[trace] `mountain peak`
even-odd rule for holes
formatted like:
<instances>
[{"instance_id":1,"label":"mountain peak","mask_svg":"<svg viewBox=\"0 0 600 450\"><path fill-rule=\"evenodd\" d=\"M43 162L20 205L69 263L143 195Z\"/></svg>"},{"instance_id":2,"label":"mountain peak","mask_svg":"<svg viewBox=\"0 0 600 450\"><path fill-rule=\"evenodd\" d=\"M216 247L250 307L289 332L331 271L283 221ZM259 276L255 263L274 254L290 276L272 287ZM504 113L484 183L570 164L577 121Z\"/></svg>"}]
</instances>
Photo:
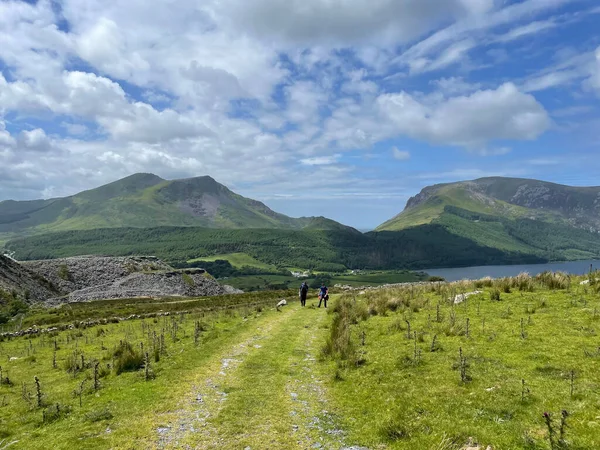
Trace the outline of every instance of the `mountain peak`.
<instances>
[{"instance_id":1,"label":"mountain peak","mask_svg":"<svg viewBox=\"0 0 600 450\"><path fill-rule=\"evenodd\" d=\"M169 181L150 173L137 173L111 183L69 197L54 199L50 201L0 203L0 237L14 237L24 233L33 234L55 231L129 227L140 228L167 226L190 226L214 228L266 228L301 229L309 223L312 229L333 229L343 225L322 219L310 221L292 218L276 212L260 202L237 194L207 175Z\"/></svg>"},{"instance_id":2,"label":"mountain peak","mask_svg":"<svg viewBox=\"0 0 600 450\"><path fill-rule=\"evenodd\" d=\"M439 221L443 214L451 209L456 208L475 213L514 219L527 218L559 222L590 230L600 229L600 187L574 187L532 179L497 177L487 177L474 180L428 186L422 189L420 193L409 199L403 212L378 227L378 230L396 230Z\"/></svg>"}]
</instances>

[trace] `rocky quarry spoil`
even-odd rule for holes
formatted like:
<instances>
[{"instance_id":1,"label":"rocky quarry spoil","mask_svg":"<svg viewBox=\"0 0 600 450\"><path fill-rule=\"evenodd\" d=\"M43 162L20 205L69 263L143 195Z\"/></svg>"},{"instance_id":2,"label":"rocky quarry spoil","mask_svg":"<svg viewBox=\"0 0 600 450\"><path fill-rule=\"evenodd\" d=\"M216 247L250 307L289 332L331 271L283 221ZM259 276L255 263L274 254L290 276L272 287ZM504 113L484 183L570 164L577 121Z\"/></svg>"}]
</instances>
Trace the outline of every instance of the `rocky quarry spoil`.
<instances>
[{"instance_id":1,"label":"rocky quarry spoil","mask_svg":"<svg viewBox=\"0 0 600 450\"><path fill-rule=\"evenodd\" d=\"M50 282L35 272L27 269L15 261L0 254L0 290L9 293L15 293L26 301L31 302L39 301L60 295L60 290Z\"/></svg>"},{"instance_id":2,"label":"rocky quarry spoil","mask_svg":"<svg viewBox=\"0 0 600 450\"><path fill-rule=\"evenodd\" d=\"M155 257L109 257L87 256L17 263L9 258L0 256L0 288L17 292L30 303L41 302L52 305L68 302L84 302L93 300L144 297L161 297L182 296L189 297L210 296L242 292L228 286L221 285L212 277L202 269L176 270Z\"/></svg>"}]
</instances>

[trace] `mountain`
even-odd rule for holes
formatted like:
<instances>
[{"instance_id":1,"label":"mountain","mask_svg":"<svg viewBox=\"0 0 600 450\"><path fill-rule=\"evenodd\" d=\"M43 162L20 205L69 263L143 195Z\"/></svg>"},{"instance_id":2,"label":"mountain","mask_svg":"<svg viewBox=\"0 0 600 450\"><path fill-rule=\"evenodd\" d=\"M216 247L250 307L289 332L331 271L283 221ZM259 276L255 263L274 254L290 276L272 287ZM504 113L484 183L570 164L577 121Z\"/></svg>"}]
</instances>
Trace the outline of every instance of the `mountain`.
<instances>
[{"instance_id":1,"label":"mountain","mask_svg":"<svg viewBox=\"0 0 600 450\"><path fill-rule=\"evenodd\" d=\"M512 178L493 177L426 187L417 195L409 200L403 212L378 227L376 231L396 231L433 225L439 225L452 234L469 239L482 246L555 260L560 259L581 259L598 257L600 253L600 187L573 187L535 180Z\"/></svg>"},{"instance_id":2,"label":"mountain","mask_svg":"<svg viewBox=\"0 0 600 450\"><path fill-rule=\"evenodd\" d=\"M152 174L136 174L109 184L68 197L46 200L24 201L0 201L0 240L16 236L37 234L57 231L128 227L143 228L163 226L195 226L213 228L328 229L346 228L339 223L323 218L292 218L275 212L261 202L240 196L208 176L168 181Z\"/></svg>"}]
</instances>

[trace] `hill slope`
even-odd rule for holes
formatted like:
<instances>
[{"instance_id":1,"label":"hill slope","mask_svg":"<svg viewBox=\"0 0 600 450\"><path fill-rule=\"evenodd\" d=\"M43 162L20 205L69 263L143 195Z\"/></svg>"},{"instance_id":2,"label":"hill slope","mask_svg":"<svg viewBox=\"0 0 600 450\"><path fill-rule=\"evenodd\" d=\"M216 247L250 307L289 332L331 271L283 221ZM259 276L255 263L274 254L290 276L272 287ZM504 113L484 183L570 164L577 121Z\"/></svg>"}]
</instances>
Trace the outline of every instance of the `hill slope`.
<instances>
[{"instance_id":1,"label":"hill slope","mask_svg":"<svg viewBox=\"0 0 600 450\"><path fill-rule=\"evenodd\" d=\"M130 227L142 228L162 226L199 226L213 228L274 228L301 229L305 227L321 229L337 229L345 226L323 218L292 218L275 212L262 203L239 195L207 176L187 179L167 181L153 174L136 174L121 180L65 198L30 201L0 201L0 237L5 239L18 235L28 235L56 231Z\"/></svg>"},{"instance_id":2,"label":"hill slope","mask_svg":"<svg viewBox=\"0 0 600 450\"><path fill-rule=\"evenodd\" d=\"M436 185L424 188L419 194L408 201L404 211L378 227L376 231L396 231L433 224L441 226L451 233L471 240L480 245L493 248L551 259L581 259L599 257L600 250L600 187L573 187L533 180L495 177L455 183Z\"/></svg>"}]
</instances>

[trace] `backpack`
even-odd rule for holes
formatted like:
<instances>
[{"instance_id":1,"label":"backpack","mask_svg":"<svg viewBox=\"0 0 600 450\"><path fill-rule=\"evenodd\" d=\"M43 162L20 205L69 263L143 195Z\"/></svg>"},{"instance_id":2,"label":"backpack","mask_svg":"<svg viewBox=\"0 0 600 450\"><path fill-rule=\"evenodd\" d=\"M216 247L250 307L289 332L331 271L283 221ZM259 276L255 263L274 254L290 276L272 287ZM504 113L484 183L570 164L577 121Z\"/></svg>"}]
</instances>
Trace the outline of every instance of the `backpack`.
<instances>
[{"instance_id":1,"label":"backpack","mask_svg":"<svg viewBox=\"0 0 600 450\"><path fill-rule=\"evenodd\" d=\"M308 285L305 283L304 282L301 286L301 291L302 293L306 293L308 290Z\"/></svg>"}]
</instances>

